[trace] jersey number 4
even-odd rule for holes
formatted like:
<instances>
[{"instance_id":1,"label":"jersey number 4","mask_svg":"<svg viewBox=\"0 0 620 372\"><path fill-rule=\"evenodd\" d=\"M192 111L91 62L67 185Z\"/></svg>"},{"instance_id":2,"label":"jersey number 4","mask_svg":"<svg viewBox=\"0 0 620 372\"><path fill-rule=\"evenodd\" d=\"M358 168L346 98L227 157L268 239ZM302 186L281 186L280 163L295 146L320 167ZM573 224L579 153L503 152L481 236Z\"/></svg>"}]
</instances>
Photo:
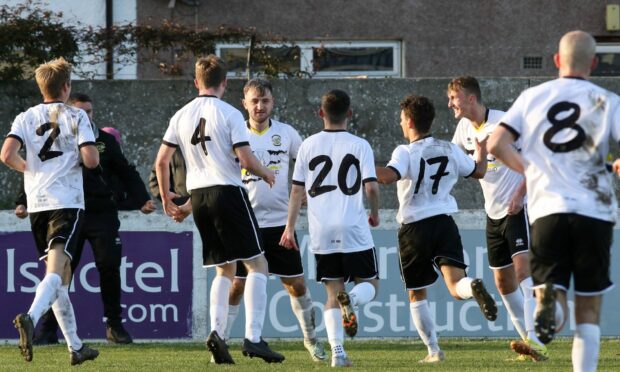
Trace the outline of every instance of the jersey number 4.
<instances>
[{"instance_id":1,"label":"jersey number 4","mask_svg":"<svg viewBox=\"0 0 620 372\"><path fill-rule=\"evenodd\" d=\"M200 144L202 148L205 155L208 156L208 153L205 142L207 141L211 141L211 136L205 136L205 131L206 121L204 118L200 118L199 123L194 132L191 139L191 144L194 145Z\"/></svg>"},{"instance_id":2,"label":"jersey number 4","mask_svg":"<svg viewBox=\"0 0 620 372\"><path fill-rule=\"evenodd\" d=\"M425 173L426 164L431 165L439 163L439 165L435 174L429 177L430 179L434 181L432 187L432 194L437 194L440 181L442 177L447 175L450 173L445 171L449 162L449 158L446 156L439 156L426 160L420 157L419 172L418 177L415 188L414 193L417 194L419 190L422 181Z\"/></svg>"},{"instance_id":3,"label":"jersey number 4","mask_svg":"<svg viewBox=\"0 0 620 372\"><path fill-rule=\"evenodd\" d=\"M560 153L572 151L582 146L586 139L585 131L580 125L576 123L580 115L580 107L576 104L571 102L563 101L555 104L550 108L547 114L547 118L552 126L543 134L543 142L551 151ZM573 129L577 134L570 140L565 142L559 143L552 141L554 135L563 130L564 129ZM560 113L565 113L570 111L569 115L562 119L557 118Z\"/></svg>"},{"instance_id":4,"label":"jersey number 4","mask_svg":"<svg viewBox=\"0 0 620 372\"><path fill-rule=\"evenodd\" d=\"M38 155L38 156L42 162L61 156L64 153L61 151L50 151L51 146L60 133L60 129L57 123L53 122L47 122L36 128L36 134L39 136L43 136L47 131L52 130L51 134L46 140Z\"/></svg>"},{"instance_id":5,"label":"jersey number 4","mask_svg":"<svg viewBox=\"0 0 620 372\"><path fill-rule=\"evenodd\" d=\"M312 159L309 163L309 169L313 172L319 165L324 164L308 191L309 197L315 197L320 195L337 189L338 188L346 195L354 195L361 189L361 179L360 162L353 154L348 154L343 158L338 171L338 186L332 185L321 185L333 167L333 163L330 157L326 155L320 155ZM352 186L348 186L347 181L347 175L351 167L354 167L356 173L356 177Z\"/></svg>"}]
</instances>

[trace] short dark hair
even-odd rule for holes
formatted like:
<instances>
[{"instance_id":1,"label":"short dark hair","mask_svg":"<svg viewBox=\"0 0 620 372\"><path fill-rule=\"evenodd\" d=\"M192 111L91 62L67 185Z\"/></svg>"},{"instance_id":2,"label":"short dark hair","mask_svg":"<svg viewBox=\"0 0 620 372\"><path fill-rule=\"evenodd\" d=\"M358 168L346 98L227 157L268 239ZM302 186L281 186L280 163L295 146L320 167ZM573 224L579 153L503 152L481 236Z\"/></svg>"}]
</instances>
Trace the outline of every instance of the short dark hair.
<instances>
[{"instance_id":1,"label":"short dark hair","mask_svg":"<svg viewBox=\"0 0 620 372\"><path fill-rule=\"evenodd\" d=\"M227 69L225 62L215 55L211 54L207 56L199 58L195 65L195 75L198 82L202 84L206 88L216 88L226 79Z\"/></svg>"},{"instance_id":2,"label":"short dark hair","mask_svg":"<svg viewBox=\"0 0 620 372\"><path fill-rule=\"evenodd\" d=\"M82 93L74 93L70 95L68 102L70 104L72 104L76 102L88 102L92 103L92 99L86 94Z\"/></svg>"},{"instance_id":3,"label":"short dark hair","mask_svg":"<svg viewBox=\"0 0 620 372\"><path fill-rule=\"evenodd\" d=\"M433 103L427 98L423 96L414 95L410 95L400 102L400 107L406 117L410 119L413 119L416 130L421 133L428 133L435 117L435 111Z\"/></svg>"},{"instance_id":4,"label":"short dark hair","mask_svg":"<svg viewBox=\"0 0 620 372\"><path fill-rule=\"evenodd\" d=\"M321 107L328 121L334 124L340 124L344 122L347 117L350 107L350 98L346 92L336 89L328 92L321 97Z\"/></svg>"},{"instance_id":5,"label":"short dark hair","mask_svg":"<svg viewBox=\"0 0 620 372\"><path fill-rule=\"evenodd\" d=\"M256 90L262 97L266 91L273 93L272 83L267 80L258 78L255 78L248 81L244 86L243 91L244 95L248 93L252 89Z\"/></svg>"},{"instance_id":6,"label":"short dark hair","mask_svg":"<svg viewBox=\"0 0 620 372\"><path fill-rule=\"evenodd\" d=\"M455 91L462 90L469 94L476 96L478 102L482 103L481 95L481 91L478 80L471 76L461 76L451 80L451 81L448 85L448 91Z\"/></svg>"}]
</instances>

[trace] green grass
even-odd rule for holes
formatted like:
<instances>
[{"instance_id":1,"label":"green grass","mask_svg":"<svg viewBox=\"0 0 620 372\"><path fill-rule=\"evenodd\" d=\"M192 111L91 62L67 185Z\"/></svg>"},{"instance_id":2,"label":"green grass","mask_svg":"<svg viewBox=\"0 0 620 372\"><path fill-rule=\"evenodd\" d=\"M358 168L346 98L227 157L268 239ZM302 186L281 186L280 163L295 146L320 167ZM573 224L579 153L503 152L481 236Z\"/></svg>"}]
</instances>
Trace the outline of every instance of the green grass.
<instances>
[{"instance_id":1,"label":"green grass","mask_svg":"<svg viewBox=\"0 0 620 372\"><path fill-rule=\"evenodd\" d=\"M216 369L234 371L287 371L328 370L329 364L312 362L301 342L272 341L269 345L286 356L284 363L270 365L259 359L249 359L242 356L239 343L231 343L231 353L237 364L233 366L217 366L209 364L210 354L202 343L140 343L126 346L91 344L102 353L96 361L86 363L79 367L70 367L68 353L65 346L34 347L34 359L30 364L23 361L15 345L0 345L0 371L46 371L79 370L134 371L203 371L207 369ZM446 361L440 365L420 365L416 362L425 356L425 348L419 340L364 340L346 341L345 346L356 370L379 371L383 370L460 371L571 371L570 357L572 341L568 339L558 339L549 345L550 361L537 363L511 361L516 355L508 349L509 340L455 339L440 339L441 345L446 354ZM620 339L607 339L602 341L599 363L599 371L620 371Z\"/></svg>"}]
</instances>

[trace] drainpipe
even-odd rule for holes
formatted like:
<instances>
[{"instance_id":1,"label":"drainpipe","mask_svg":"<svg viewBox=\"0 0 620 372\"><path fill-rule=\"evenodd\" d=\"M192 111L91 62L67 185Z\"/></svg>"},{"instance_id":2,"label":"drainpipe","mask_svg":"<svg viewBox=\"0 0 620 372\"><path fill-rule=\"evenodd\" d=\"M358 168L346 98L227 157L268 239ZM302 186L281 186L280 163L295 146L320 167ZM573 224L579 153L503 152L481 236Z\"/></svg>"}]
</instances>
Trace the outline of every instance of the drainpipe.
<instances>
[{"instance_id":1,"label":"drainpipe","mask_svg":"<svg viewBox=\"0 0 620 372\"><path fill-rule=\"evenodd\" d=\"M113 0L106 0L106 25L107 39L106 64L106 79L111 80L114 78L114 64L113 57L114 59L112 40L113 14Z\"/></svg>"}]
</instances>

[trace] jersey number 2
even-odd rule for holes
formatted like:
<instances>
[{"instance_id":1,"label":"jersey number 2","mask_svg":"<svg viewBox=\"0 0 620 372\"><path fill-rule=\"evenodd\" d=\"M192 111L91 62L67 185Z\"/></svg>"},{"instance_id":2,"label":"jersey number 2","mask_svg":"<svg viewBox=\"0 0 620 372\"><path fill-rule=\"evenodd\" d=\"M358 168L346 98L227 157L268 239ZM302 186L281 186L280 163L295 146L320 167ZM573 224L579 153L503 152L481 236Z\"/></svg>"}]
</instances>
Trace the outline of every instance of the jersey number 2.
<instances>
[{"instance_id":1,"label":"jersey number 2","mask_svg":"<svg viewBox=\"0 0 620 372\"><path fill-rule=\"evenodd\" d=\"M324 164L308 191L309 197L315 197L334 190L338 188L346 195L354 195L361 189L361 180L360 161L351 154L347 154L342 161L338 171L338 186L332 185L322 185L323 182L333 166L332 160L326 155L320 155L312 159L309 163L309 169L313 172L320 164ZM347 175L351 166L355 167L356 173L356 179L352 186L347 186Z\"/></svg>"},{"instance_id":2,"label":"jersey number 2","mask_svg":"<svg viewBox=\"0 0 620 372\"><path fill-rule=\"evenodd\" d=\"M38 136L42 136L51 129L52 131L50 135L46 140L38 155L38 156L42 162L61 156L64 153L61 151L50 151L51 146L60 133L60 130L57 123L48 122L36 128L36 133Z\"/></svg>"}]
</instances>

